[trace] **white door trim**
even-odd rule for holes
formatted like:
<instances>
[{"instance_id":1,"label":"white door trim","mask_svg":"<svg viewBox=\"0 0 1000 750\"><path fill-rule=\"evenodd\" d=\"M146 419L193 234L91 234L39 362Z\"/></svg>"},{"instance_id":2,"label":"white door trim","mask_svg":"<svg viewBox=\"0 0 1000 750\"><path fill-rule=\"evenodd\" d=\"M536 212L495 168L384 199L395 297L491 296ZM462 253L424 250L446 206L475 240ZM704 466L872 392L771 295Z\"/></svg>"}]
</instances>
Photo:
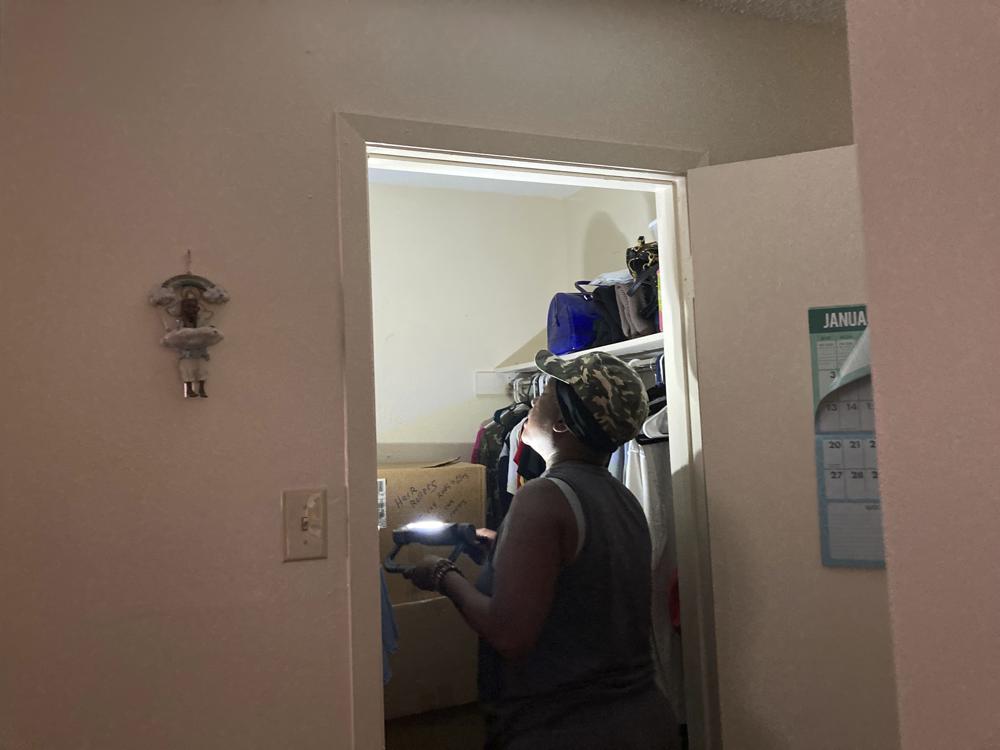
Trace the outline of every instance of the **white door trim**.
<instances>
[{"instance_id":1,"label":"white door trim","mask_svg":"<svg viewBox=\"0 0 1000 750\"><path fill-rule=\"evenodd\" d=\"M638 184L669 180L683 192L683 181L674 178L707 161L707 151L609 143L338 113L333 122L337 159L337 212L340 270L339 293L344 323L342 337L348 555L347 563L351 680L352 748L366 750L384 746L377 521L374 498L377 464L374 397L371 283L367 176L369 146L406 150L408 158L420 158L414 151L432 151L435 162L506 161L511 169L527 169L525 162L539 161L538 172L601 173ZM664 311L671 322L667 334L683 348L667 370L675 373L675 398L685 401L685 409L671 410L671 433L684 436L683 446L671 444L671 458L679 463L674 467L675 501L692 512L679 515L685 525L693 524L678 536L695 537L680 547L683 595L698 605L685 607L685 668L688 672L688 714L693 750L717 750L719 722L711 613L713 609L707 541L697 520L704 515L704 476L694 465L701 453L692 448L692 439L700 436L700 425L690 424L699 414L693 367L693 325L690 316L687 264L686 208L675 213L676 257L664 286L674 300ZM666 190L658 189L658 203L666 200Z\"/></svg>"}]
</instances>

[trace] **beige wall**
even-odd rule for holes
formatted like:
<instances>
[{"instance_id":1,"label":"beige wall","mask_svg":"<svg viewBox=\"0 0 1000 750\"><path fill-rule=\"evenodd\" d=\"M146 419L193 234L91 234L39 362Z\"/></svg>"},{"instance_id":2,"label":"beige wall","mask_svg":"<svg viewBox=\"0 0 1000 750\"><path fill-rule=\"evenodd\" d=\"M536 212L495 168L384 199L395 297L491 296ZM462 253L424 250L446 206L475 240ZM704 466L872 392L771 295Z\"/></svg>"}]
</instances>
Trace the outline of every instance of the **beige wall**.
<instances>
[{"instance_id":1,"label":"beige wall","mask_svg":"<svg viewBox=\"0 0 1000 750\"><path fill-rule=\"evenodd\" d=\"M848 13L872 326L872 346L891 609L903 747L909 750L1000 747L1000 594L1000 511L1000 410L995 406L1000 354L997 319L1000 296L1000 215L995 208L1000 189L1000 102L995 84L1000 77L997 34L1000 12L996 3L851 2Z\"/></svg>"},{"instance_id":2,"label":"beige wall","mask_svg":"<svg viewBox=\"0 0 1000 750\"><path fill-rule=\"evenodd\" d=\"M719 15L660 1L610 4L586 1L537 4L291 0L282 3L0 0L0 243L4 254L0 282L0 374L5 385L0 482L0 662L0 746L15 748L345 748L351 744L350 650L343 498L341 286L365 283L339 277L334 110L600 140L707 148L717 162L845 143L851 139L843 34ZM192 247L196 271L214 277L232 291L206 402L182 402L170 356L157 345L159 323L143 298L149 285L182 270L181 255ZM329 486L332 527L329 561L281 565L278 496L282 487ZM357 727L364 750L377 743Z\"/></svg>"},{"instance_id":3,"label":"beige wall","mask_svg":"<svg viewBox=\"0 0 1000 750\"><path fill-rule=\"evenodd\" d=\"M807 311L809 307L865 302L864 271L854 149L849 147L694 170L689 185L699 385L710 535L723 745L742 750L889 750L898 746L885 571L823 568L821 561Z\"/></svg>"},{"instance_id":4,"label":"beige wall","mask_svg":"<svg viewBox=\"0 0 1000 750\"><path fill-rule=\"evenodd\" d=\"M567 248L564 202L555 198L375 184L370 187L371 236L377 436L380 443L472 443L479 423L511 400L504 395L476 397L473 385L474 371L490 370L544 327L551 294L566 286Z\"/></svg>"}]
</instances>

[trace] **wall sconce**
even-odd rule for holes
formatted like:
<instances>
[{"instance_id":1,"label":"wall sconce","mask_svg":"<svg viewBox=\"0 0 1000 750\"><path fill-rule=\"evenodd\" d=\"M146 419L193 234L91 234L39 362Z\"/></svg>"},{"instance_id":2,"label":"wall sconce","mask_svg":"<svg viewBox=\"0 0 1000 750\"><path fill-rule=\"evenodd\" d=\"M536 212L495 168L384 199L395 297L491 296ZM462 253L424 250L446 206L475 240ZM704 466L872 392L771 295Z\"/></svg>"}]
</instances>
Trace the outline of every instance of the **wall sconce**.
<instances>
[{"instance_id":1,"label":"wall sconce","mask_svg":"<svg viewBox=\"0 0 1000 750\"><path fill-rule=\"evenodd\" d=\"M216 309L229 301L230 297L226 290L204 277L191 274L191 252L187 252L187 273L171 277L152 290L148 298L149 303L159 310L165 331L161 344L178 352L178 370L183 383L185 398L207 398L205 383L208 377L209 348L224 339L220 330L208 322L215 316Z\"/></svg>"}]
</instances>

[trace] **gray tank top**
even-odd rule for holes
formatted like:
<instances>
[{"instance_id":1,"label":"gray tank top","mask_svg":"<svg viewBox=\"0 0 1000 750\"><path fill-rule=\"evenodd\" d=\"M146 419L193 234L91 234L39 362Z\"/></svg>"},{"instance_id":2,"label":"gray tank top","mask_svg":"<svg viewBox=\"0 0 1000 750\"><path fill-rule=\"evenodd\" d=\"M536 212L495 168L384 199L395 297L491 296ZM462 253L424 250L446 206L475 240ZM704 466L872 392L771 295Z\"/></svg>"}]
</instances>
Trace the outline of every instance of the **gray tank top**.
<instances>
[{"instance_id":1,"label":"gray tank top","mask_svg":"<svg viewBox=\"0 0 1000 750\"><path fill-rule=\"evenodd\" d=\"M585 528L584 540L575 561L564 567L557 580L552 608L533 651L519 662L507 662L484 641L480 647L480 698L487 713L489 733L493 741L535 729L572 711L586 711L651 689L655 680L650 645L650 573L651 543L645 516L636 498L602 466L566 461L551 468L536 482L551 478L567 483L578 497ZM492 594L492 568L488 563L477 585L485 593Z\"/></svg>"}]
</instances>

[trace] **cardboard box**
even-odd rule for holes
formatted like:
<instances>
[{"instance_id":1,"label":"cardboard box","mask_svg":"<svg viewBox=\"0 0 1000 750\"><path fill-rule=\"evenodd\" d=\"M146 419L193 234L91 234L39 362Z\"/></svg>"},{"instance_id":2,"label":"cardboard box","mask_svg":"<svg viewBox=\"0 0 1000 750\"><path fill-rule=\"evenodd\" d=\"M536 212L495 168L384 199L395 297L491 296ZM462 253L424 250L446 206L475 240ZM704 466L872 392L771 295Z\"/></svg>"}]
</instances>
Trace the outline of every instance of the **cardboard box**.
<instances>
[{"instance_id":1,"label":"cardboard box","mask_svg":"<svg viewBox=\"0 0 1000 750\"><path fill-rule=\"evenodd\" d=\"M432 592L421 591L399 574L386 574L387 584L399 633L399 650L389 658L393 676L385 690L385 716L389 719L475 702L477 698L478 638L448 599ZM379 467L378 478L385 483L385 528L380 529L380 555L383 560L392 550L392 530L418 520L472 523L481 528L485 521L485 467L455 461L432 465L384 465ZM452 549L411 545L403 548L396 559L402 563L417 563L427 554L448 555ZM467 578L474 581L480 569L464 554L457 563Z\"/></svg>"},{"instance_id":2,"label":"cardboard box","mask_svg":"<svg viewBox=\"0 0 1000 750\"><path fill-rule=\"evenodd\" d=\"M442 708L477 702L478 638L449 600L441 597L429 600L393 606L399 634L398 651L389 658L393 676L385 687L385 715L388 720Z\"/></svg>"},{"instance_id":3,"label":"cardboard box","mask_svg":"<svg viewBox=\"0 0 1000 750\"><path fill-rule=\"evenodd\" d=\"M485 466L454 461L431 466L397 465L379 466L378 478L385 481L386 527L379 530L380 558L384 560L392 549L392 530L414 521L427 520L471 523L481 528L485 522ZM390 601L396 605L441 598L438 594L421 591L399 574L386 574ZM401 550L396 559L400 563L417 563L427 554L447 556L452 549L409 545ZM480 569L464 554L458 562L459 567L468 579L474 581Z\"/></svg>"}]
</instances>

